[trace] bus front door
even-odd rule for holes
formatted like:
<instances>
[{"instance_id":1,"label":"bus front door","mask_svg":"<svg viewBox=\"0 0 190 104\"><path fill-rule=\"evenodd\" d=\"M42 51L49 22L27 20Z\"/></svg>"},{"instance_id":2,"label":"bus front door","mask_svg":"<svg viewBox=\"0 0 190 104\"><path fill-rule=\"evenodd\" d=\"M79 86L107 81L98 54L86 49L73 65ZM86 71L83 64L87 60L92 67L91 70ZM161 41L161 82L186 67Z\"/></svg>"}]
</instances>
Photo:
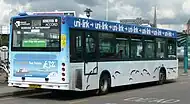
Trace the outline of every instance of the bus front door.
<instances>
[{"instance_id":1,"label":"bus front door","mask_svg":"<svg viewBox=\"0 0 190 104\"><path fill-rule=\"evenodd\" d=\"M91 83L96 81L95 80L99 81L98 80L97 76L98 74L98 66L97 55L98 57L97 52L97 50L98 46L97 48L98 40L97 42L98 38L97 40L98 35L97 32L86 32L85 35L85 58L84 73L86 77L87 81L86 80L88 88L90 85L90 89L96 88L97 83ZM94 81L89 81L89 80L93 80ZM87 87L86 89L88 89ZM93 84L95 85L92 85Z\"/></svg>"}]
</instances>

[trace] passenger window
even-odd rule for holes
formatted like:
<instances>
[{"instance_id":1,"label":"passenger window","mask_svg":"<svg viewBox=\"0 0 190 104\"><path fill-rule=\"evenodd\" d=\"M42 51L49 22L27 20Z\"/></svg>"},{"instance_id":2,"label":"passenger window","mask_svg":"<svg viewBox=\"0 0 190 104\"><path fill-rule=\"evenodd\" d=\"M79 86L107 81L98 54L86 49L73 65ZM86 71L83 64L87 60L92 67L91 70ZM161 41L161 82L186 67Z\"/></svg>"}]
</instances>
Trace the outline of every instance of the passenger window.
<instances>
[{"instance_id":1,"label":"passenger window","mask_svg":"<svg viewBox=\"0 0 190 104\"><path fill-rule=\"evenodd\" d=\"M98 37L97 32L86 32L85 37L85 41L86 47L85 45L86 49L85 47L86 53L86 60L91 61L96 61L97 57L97 50L96 52L97 48L97 45L96 47L97 41L97 35Z\"/></svg>"},{"instance_id":2,"label":"passenger window","mask_svg":"<svg viewBox=\"0 0 190 104\"><path fill-rule=\"evenodd\" d=\"M115 35L112 33L99 33L99 43L100 57L102 59L107 59L105 60L109 59L107 60L115 58L115 48L116 50L115 43Z\"/></svg>"},{"instance_id":3,"label":"passenger window","mask_svg":"<svg viewBox=\"0 0 190 104\"><path fill-rule=\"evenodd\" d=\"M127 38L116 38L116 43L117 41L116 46L116 50L117 58L124 59L130 58L129 57L129 43Z\"/></svg>"},{"instance_id":4,"label":"passenger window","mask_svg":"<svg viewBox=\"0 0 190 104\"><path fill-rule=\"evenodd\" d=\"M165 40L161 38L157 38L156 41L157 49L155 50L157 50L156 54L157 58L165 58L166 56L166 41Z\"/></svg>"},{"instance_id":5,"label":"passenger window","mask_svg":"<svg viewBox=\"0 0 190 104\"><path fill-rule=\"evenodd\" d=\"M176 41L174 40L168 40L168 58L176 58Z\"/></svg>"},{"instance_id":6,"label":"passenger window","mask_svg":"<svg viewBox=\"0 0 190 104\"><path fill-rule=\"evenodd\" d=\"M145 58L146 58L150 59L155 58L155 43L154 38L150 38L148 39L149 38L145 39Z\"/></svg>"},{"instance_id":7,"label":"passenger window","mask_svg":"<svg viewBox=\"0 0 190 104\"><path fill-rule=\"evenodd\" d=\"M131 41L131 58L133 59L142 58L143 56L143 47L141 38L140 37L138 38L132 38Z\"/></svg>"},{"instance_id":8,"label":"passenger window","mask_svg":"<svg viewBox=\"0 0 190 104\"><path fill-rule=\"evenodd\" d=\"M71 30L70 33L70 55L71 61L81 61L79 62L83 61L83 49L82 40L83 32L81 31L75 30Z\"/></svg>"}]
</instances>

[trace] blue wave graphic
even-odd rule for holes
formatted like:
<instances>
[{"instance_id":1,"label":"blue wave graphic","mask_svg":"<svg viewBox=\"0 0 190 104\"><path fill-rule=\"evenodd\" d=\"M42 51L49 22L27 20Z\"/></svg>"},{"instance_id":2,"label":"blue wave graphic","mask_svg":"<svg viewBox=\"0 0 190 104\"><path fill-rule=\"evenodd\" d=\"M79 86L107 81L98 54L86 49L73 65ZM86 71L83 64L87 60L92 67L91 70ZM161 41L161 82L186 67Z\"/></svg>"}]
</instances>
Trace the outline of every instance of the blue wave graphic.
<instances>
[{"instance_id":1,"label":"blue wave graphic","mask_svg":"<svg viewBox=\"0 0 190 104\"><path fill-rule=\"evenodd\" d=\"M15 59L29 60L45 60L49 59L53 60L57 59L57 56L56 55L48 54L31 54L27 53L29 54L15 54Z\"/></svg>"},{"instance_id":2,"label":"blue wave graphic","mask_svg":"<svg viewBox=\"0 0 190 104\"><path fill-rule=\"evenodd\" d=\"M14 76L17 77L35 77L46 78L49 74L49 72L42 72L44 73L36 72L30 72L28 73L14 73Z\"/></svg>"}]
</instances>

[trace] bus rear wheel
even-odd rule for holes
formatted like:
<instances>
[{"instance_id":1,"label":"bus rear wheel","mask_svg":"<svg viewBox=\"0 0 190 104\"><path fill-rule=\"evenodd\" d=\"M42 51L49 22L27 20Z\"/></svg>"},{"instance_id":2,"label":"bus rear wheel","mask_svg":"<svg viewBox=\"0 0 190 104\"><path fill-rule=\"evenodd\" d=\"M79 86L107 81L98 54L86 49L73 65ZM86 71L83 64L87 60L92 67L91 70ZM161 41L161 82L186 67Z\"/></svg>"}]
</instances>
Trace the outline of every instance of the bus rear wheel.
<instances>
[{"instance_id":1,"label":"bus rear wheel","mask_svg":"<svg viewBox=\"0 0 190 104\"><path fill-rule=\"evenodd\" d=\"M100 95L104 95L108 93L108 91L111 86L111 80L108 75L104 75L100 77L99 86L98 94Z\"/></svg>"}]
</instances>

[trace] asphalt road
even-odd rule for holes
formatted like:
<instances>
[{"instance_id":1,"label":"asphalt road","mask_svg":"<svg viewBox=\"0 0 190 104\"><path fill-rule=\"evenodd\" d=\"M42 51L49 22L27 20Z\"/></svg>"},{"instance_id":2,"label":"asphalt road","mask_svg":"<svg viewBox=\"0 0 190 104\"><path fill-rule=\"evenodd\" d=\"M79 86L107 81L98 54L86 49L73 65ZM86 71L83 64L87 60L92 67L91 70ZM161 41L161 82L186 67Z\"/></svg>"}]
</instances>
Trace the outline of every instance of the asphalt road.
<instances>
[{"instance_id":1,"label":"asphalt road","mask_svg":"<svg viewBox=\"0 0 190 104\"><path fill-rule=\"evenodd\" d=\"M175 82L170 82L166 84L162 85L155 85L154 83L142 84L130 86L120 87L112 89L111 93L108 94L103 96L95 96L88 92L85 93L71 92L70 93L66 92L56 93L52 94L51 92L47 92L32 94L25 95L5 98L1 98L0 101L1 104L189 104L190 100L190 76L180 76L180 78Z\"/></svg>"}]
</instances>

